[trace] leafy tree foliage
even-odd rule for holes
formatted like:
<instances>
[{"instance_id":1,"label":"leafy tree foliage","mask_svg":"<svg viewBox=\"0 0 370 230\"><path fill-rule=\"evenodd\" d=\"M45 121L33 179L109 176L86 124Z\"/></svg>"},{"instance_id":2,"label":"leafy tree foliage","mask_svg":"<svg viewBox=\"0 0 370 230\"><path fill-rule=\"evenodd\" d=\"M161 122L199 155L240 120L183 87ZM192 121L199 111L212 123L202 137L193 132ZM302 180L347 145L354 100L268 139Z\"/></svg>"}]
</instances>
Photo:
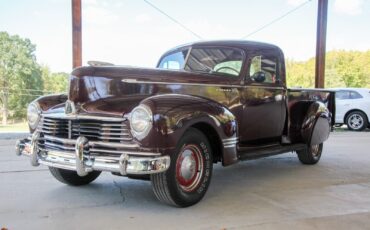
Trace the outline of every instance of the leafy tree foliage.
<instances>
[{"instance_id":1,"label":"leafy tree foliage","mask_svg":"<svg viewBox=\"0 0 370 230\"><path fill-rule=\"evenodd\" d=\"M57 73L52 73L49 68L50 67L45 66L41 66L41 71L43 83L43 89L44 94L59 93L64 93L67 91L68 81L68 74L66 73L61 72Z\"/></svg>"},{"instance_id":2,"label":"leafy tree foliage","mask_svg":"<svg viewBox=\"0 0 370 230\"><path fill-rule=\"evenodd\" d=\"M29 101L37 97L35 96L27 95L25 89L33 88L37 93L37 90L42 90L42 83L39 68L34 53L35 49L35 45L32 44L29 39L23 39L16 35L12 36L5 32L0 32L0 97L2 108L2 112L3 124L6 124L9 113L9 109L14 110L16 116L24 113L24 109Z\"/></svg>"},{"instance_id":3,"label":"leafy tree foliage","mask_svg":"<svg viewBox=\"0 0 370 230\"><path fill-rule=\"evenodd\" d=\"M325 88L344 87L349 87L370 88L370 50L366 51L367 52L354 51L334 50L327 53L326 58L325 83ZM289 87L293 87L297 86L302 87L314 87L315 73L315 59L312 58L304 62L299 62L291 60L287 60L287 82Z\"/></svg>"},{"instance_id":4,"label":"leafy tree foliage","mask_svg":"<svg viewBox=\"0 0 370 230\"><path fill-rule=\"evenodd\" d=\"M28 39L21 38L17 35L10 35L6 32L0 32L0 103L1 107L2 123L6 124L9 117L17 119L21 118L25 118L27 106L31 101L42 95L47 94L66 91L67 83L67 79L66 74L60 73L51 73L47 67L40 67L36 60L35 54L34 54L36 46Z\"/></svg>"}]
</instances>

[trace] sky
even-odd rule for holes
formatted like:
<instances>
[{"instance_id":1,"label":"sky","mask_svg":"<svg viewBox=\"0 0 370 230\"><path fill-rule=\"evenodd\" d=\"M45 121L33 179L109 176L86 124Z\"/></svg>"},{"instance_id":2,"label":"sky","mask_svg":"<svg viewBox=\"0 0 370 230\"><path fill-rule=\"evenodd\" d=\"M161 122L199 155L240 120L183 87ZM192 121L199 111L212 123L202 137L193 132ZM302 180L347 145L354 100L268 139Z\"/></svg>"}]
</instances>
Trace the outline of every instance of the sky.
<instances>
[{"instance_id":1,"label":"sky","mask_svg":"<svg viewBox=\"0 0 370 230\"><path fill-rule=\"evenodd\" d=\"M204 40L237 39L243 39L272 43L281 47L287 58L303 61L315 56L316 42L317 0L201 0L147 0L198 35ZM83 64L90 60L96 60L110 62L115 64L148 67L155 67L160 56L169 49L182 44L200 40L151 6L143 0L82 0L82 10ZM39 63L49 66L53 72L70 72L72 68L71 0L0 0L0 31L5 31L12 35L17 34L25 38L29 38L36 46L36 56ZM370 49L370 0L329 0L327 34L327 50L339 49L364 51ZM247 37L246 36L280 17L305 2L303 6L274 23Z\"/></svg>"}]
</instances>

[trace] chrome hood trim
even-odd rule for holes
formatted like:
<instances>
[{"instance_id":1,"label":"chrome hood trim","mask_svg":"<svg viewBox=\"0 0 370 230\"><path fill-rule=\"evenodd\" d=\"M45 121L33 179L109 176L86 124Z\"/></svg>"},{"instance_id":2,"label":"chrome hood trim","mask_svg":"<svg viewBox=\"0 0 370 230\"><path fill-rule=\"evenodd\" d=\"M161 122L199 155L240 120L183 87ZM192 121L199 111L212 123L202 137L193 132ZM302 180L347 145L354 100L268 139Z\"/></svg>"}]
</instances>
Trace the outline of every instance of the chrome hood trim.
<instances>
[{"instance_id":1,"label":"chrome hood trim","mask_svg":"<svg viewBox=\"0 0 370 230\"><path fill-rule=\"evenodd\" d=\"M41 115L46 118L66 119L70 120L89 119L91 119L103 121L111 121L122 122L127 120L127 118L125 117L119 118L121 117L114 117L98 116L90 115L78 114L74 114L56 113L45 113Z\"/></svg>"}]
</instances>

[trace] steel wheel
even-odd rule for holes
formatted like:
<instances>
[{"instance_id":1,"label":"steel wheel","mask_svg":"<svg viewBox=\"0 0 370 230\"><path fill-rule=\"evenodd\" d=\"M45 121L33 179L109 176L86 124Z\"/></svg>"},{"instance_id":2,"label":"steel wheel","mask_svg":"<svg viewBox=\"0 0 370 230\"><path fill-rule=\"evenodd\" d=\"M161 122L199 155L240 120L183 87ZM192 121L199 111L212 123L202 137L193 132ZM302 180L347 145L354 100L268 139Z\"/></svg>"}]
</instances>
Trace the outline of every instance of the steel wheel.
<instances>
[{"instance_id":1,"label":"steel wheel","mask_svg":"<svg viewBox=\"0 0 370 230\"><path fill-rule=\"evenodd\" d=\"M179 141L175 151L171 156L171 161L170 168L165 172L151 175L151 179L154 193L159 200L165 203L176 206L185 207L193 205L200 201L205 194L209 186L212 174L213 161L212 158L212 151L208 140L204 134L198 130L193 128L190 128Z\"/></svg>"},{"instance_id":2,"label":"steel wheel","mask_svg":"<svg viewBox=\"0 0 370 230\"><path fill-rule=\"evenodd\" d=\"M204 172L203 167L203 159L201 154L201 150L195 145L187 145L183 147L183 148L177 160L176 165L176 178L179 185L185 192L192 192L199 186L203 172Z\"/></svg>"}]
</instances>

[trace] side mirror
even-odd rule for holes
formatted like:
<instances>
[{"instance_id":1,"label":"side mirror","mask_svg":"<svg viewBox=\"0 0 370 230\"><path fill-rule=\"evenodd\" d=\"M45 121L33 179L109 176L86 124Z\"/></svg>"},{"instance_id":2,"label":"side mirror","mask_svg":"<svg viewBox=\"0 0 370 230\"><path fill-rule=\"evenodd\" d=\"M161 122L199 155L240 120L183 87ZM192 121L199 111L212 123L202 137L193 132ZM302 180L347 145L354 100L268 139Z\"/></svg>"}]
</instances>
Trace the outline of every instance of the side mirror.
<instances>
[{"instance_id":1,"label":"side mirror","mask_svg":"<svg viewBox=\"0 0 370 230\"><path fill-rule=\"evenodd\" d=\"M261 71L257 71L259 72L254 73L252 77L252 79L256 82L261 83L265 81L266 80L266 76L265 72Z\"/></svg>"}]
</instances>

